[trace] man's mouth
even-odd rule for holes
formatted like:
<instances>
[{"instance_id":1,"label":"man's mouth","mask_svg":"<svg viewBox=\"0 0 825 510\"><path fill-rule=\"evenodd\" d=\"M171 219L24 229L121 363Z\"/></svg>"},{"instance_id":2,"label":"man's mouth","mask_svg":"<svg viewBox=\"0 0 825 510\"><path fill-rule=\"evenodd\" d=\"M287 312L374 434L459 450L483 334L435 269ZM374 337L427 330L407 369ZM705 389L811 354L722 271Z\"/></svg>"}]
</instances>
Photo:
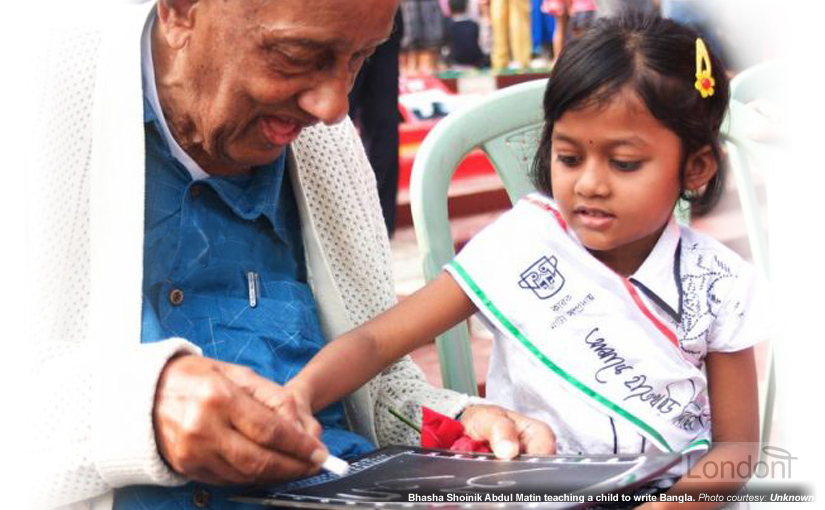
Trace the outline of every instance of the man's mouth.
<instances>
[{"instance_id":1,"label":"man's mouth","mask_svg":"<svg viewBox=\"0 0 825 510\"><path fill-rule=\"evenodd\" d=\"M282 117L272 116L263 116L261 120L262 131L264 135L270 143L276 146L283 146L288 144L296 139L305 125L298 121Z\"/></svg>"}]
</instances>

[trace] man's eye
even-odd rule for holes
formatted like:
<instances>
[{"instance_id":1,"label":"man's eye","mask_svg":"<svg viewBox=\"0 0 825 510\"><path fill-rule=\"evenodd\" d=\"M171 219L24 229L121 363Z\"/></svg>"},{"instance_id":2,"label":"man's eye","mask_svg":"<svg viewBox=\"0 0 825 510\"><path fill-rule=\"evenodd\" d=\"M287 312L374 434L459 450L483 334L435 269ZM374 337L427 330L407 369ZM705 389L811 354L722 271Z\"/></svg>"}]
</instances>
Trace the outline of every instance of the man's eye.
<instances>
[{"instance_id":1,"label":"man's eye","mask_svg":"<svg viewBox=\"0 0 825 510\"><path fill-rule=\"evenodd\" d=\"M578 165L581 161L581 158L579 156L558 154L556 160L563 165L571 167Z\"/></svg>"},{"instance_id":2,"label":"man's eye","mask_svg":"<svg viewBox=\"0 0 825 510\"><path fill-rule=\"evenodd\" d=\"M643 161L627 161L623 160L611 159L611 164L614 168L620 171L627 172L638 170L642 165Z\"/></svg>"},{"instance_id":3,"label":"man's eye","mask_svg":"<svg viewBox=\"0 0 825 510\"><path fill-rule=\"evenodd\" d=\"M282 52L277 52L278 57L281 64L289 68L294 69L300 70L314 68L315 62L313 59L299 58L286 54Z\"/></svg>"},{"instance_id":4,"label":"man's eye","mask_svg":"<svg viewBox=\"0 0 825 510\"><path fill-rule=\"evenodd\" d=\"M312 70L319 66L319 59L302 55L296 55L273 46L265 47L267 58L272 68L281 73L289 75L294 74L301 74Z\"/></svg>"},{"instance_id":5,"label":"man's eye","mask_svg":"<svg viewBox=\"0 0 825 510\"><path fill-rule=\"evenodd\" d=\"M364 64L371 58L375 51L374 47L373 49L366 51L359 52L353 55L350 61L350 70L357 73Z\"/></svg>"}]
</instances>

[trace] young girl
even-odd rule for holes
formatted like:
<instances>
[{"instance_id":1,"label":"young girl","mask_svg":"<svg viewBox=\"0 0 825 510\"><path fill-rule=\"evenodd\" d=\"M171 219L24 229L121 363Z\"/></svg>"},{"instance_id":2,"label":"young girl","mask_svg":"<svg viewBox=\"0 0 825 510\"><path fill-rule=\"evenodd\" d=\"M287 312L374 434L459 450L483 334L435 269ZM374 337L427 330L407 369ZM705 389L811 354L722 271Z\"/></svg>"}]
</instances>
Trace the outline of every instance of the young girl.
<instances>
[{"instance_id":1,"label":"young girl","mask_svg":"<svg viewBox=\"0 0 825 510\"><path fill-rule=\"evenodd\" d=\"M724 178L718 132L728 105L728 84L723 67L691 30L660 18L606 19L564 50L552 72L544 98L545 126L534 165L534 178L540 192L527 196L473 239L434 281L393 308L328 345L288 386L299 403L315 411L353 391L395 360L477 312L496 335L487 382L488 400L547 422L555 432L559 454L638 453L660 451L691 452L672 475L689 474L673 490L685 490L689 481L703 481L703 490L735 490L745 479L718 478L721 466L757 459L752 445L758 440L757 398L753 348L766 332L755 270L718 242L676 223L672 213L679 197L692 202L695 210L707 210L719 199Z\"/></svg>"}]
</instances>

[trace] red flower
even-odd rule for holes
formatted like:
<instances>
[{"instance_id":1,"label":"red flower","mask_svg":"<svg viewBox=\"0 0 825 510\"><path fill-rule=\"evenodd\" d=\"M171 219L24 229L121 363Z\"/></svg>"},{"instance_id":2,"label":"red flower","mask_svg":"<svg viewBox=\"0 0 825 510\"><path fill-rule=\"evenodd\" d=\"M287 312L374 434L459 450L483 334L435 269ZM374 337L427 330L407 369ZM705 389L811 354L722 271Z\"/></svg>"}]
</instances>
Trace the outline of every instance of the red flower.
<instances>
[{"instance_id":1,"label":"red flower","mask_svg":"<svg viewBox=\"0 0 825 510\"><path fill-rule=\"evenodd\" d=\"M452 419L426 407L422 406L421 446L428 448L448 449L454 451L474 452L493 453L487 440L475 440L465 434L464 426L460 421Z\"/></svg>"}]
</instances>

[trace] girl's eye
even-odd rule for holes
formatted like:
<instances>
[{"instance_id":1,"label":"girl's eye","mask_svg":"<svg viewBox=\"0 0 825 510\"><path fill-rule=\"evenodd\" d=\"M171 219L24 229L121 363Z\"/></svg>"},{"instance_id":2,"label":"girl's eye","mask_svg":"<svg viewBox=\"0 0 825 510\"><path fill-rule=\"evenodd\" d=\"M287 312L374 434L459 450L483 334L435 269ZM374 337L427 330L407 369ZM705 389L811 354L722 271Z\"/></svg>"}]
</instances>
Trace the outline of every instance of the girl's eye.
<instances>
[{"instance_id":1,"label":"girl's eye","mask_svg":"<svg viewBox=\"0 0 825 510\"><path fill-rule=\"evenodd\" d=\"M615 168L620 171L627 172L638 170L642 165L642 161L627 161L612 159L610 164Z\"/></svg>"},{"instance_id":2,"label":"girl's eye","mask_svg":"<svg viewBox=\"0 0 825 510\"><path fill-rule=\"evenodd\" d=\"M581 161L581 157L574 155L570 155L558 154L555 159L560 163L565 166L572 167L578 165Z\"/></svg>"}]
</instances>

